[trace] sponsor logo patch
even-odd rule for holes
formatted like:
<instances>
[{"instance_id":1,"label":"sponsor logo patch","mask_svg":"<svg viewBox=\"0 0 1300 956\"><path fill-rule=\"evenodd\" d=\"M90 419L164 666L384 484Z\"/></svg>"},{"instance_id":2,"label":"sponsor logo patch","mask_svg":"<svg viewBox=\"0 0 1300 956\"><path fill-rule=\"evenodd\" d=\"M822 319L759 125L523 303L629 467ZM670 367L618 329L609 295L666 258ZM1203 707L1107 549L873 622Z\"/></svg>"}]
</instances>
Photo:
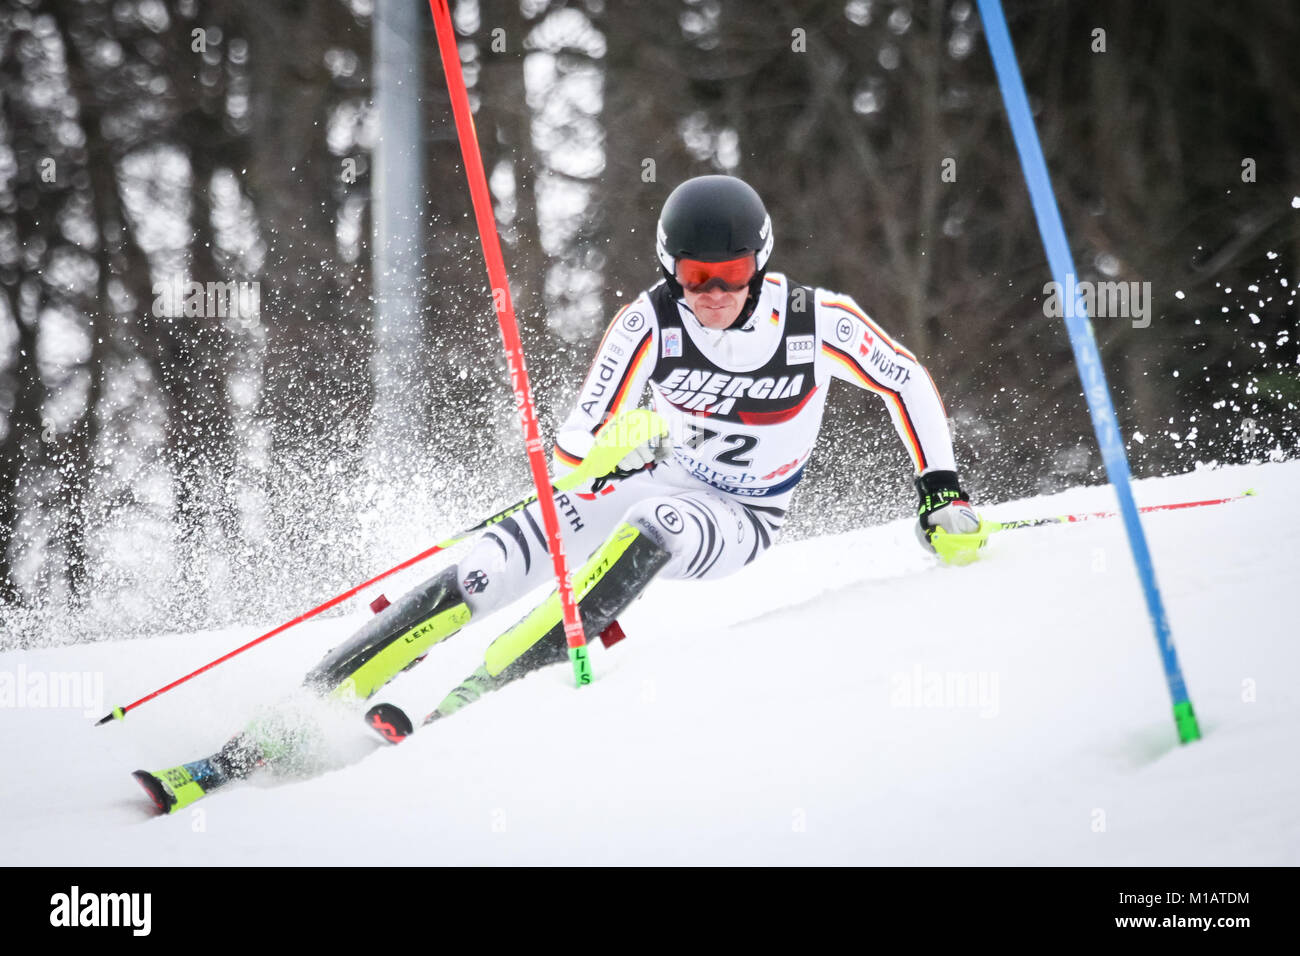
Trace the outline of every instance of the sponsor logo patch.
<instances>
[{"instance_id":1,"label":"sponsor logo patch","mask_svg":"<svg viewBox=\"0 0 1300 956\"><path fill-rule=\"evenodd\" d=\"M815 353L814 346L814 337L810 335L789 336L786 341L786 365L805 364L813 362Z\"/></svg>"},{"instance_id":2,"label":"sponsor logo patch","mask_svg":"<svg viewBox=\"0 0 1300 956\"><path fill-rule=\"evenodd\" d=\"M683 521L679 512L673 507L667 504L662 504L655 510L655 516L660 525L673 534L679 534L683 529Z\"/></svg>"},{"instance_id":3,"label":"sponsor logo patch","mask_svg":"<svg viewBox=\"0 0 1300 956\"><path fill-rule=\"evenodd\" d=\"M865 359L874 348L874 339L869 329L864 327L862 335L862 341L859 347L859 354Z\"/></svg>"},{"instance_id":4,"label":"sponsor logo patch","mask_svg":"<svg viewBox=\"0 0 1300 956\"><path fill-rule=\"evenodd\" d=\"M630 312L623 320L623 324L626 329L631 332L639 332L645 325L646 319L643 313L639 312Z\"/></svg>"},{"instance_id":5,"label":"sponsor logo patch","mask_svg":"<svg viewBox=\"0 0 1300 956\"><path fill-rule=\"evenodd\" d=\"M910 371L900 364L896 363L885 357L883 350L875 350L870 353L869 364L877 370L876 378L882 381L887 379L901 385L907 384L910 379Z\"/></svg>"},{"instance_id":6,"label":"sponsor logo patch","mask_svg":"<svg viewBox=\"0 0 1300 956\"><path fill-rule=\"evenodd\" d=\"M682 354L682 330L679 328L664 328L662 338L662 357L680 357Z\"/></svg>"},{"instance_id":7,"label":"sponsor logo patch","mask_svg":"<svg viewBox=\"0 0 1300 956\"><path fill-rule=\"evenodd\" d=\"M799 398L805 394L803 388L807 376L803 373L776 377L766 376L758 378L714 371L679 368L654 383L668 403L684 411L723 415L730 414L739 399L775 401ZM812 362L811 354L803 361Z\"/></svg>"},{"instance_id":8,"label":"sponsor logo patch","mask_svg":"<svg viewBox=\"0 0 1300 956\"><path fill-rule=\"evenodd\" d=\"M584 524L575 506L566 495L561 494L556 497L557 509L567 517L574 531L579 531L584 528Z\"/></svg>"},{"instance_id":9,"label":"sponsor logo patch","mask_svg":"<svg viewBox=\"0 0 1300 956\"><path fill-rule=\"evenodd\" d=\"M838 320L836 327L836 335L838 340L843 343L848 343L853 336L854 330L854 325L853 320L847 317L843 317Z\"/></svg>"}]
</instances>

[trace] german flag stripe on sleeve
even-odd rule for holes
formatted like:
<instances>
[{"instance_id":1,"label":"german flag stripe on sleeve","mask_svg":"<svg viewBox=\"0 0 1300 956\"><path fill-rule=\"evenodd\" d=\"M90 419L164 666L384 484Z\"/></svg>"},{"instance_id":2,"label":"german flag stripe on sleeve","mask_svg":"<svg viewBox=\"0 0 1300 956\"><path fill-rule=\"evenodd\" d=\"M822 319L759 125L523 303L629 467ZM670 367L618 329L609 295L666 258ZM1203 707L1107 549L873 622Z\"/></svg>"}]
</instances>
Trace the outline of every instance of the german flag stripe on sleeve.
<instances>
[{"instance_id":1,"label":"german flag stripe on sleeve","mask_svg":"<svg viewBox=\"0 0 1300 956\"><path fill-rule=\"evenodd\" d=\"M867 325L873 333L898 353L915 362L919 363L916 357L896 343L862 312L847 302L836 300L827 300L820 303L826 307L838 309L859 319Z\"/></svg>"},{"instance_id":2,"label":"german flag stripe on sleeve","mask_svg":"<svg viewBox=\"0 0 1300 956\"><path fill-rule=\"evenodd\" d=\"M557 442L554 446L555 457L564 464L571 467L575 467L581 464L583 459L571 454L564 450Z\"/></svg>"},{"instance_id":3,"label":"german flag stripe on sleeve","mask_svg":"<svg viewBox=\"0 0 1300 956\"><path fill-rule=\"evenodd\" d=\"M653 329L647 329L646 333L637 347L627 368L614 389L612 398L602 422L592 429L593 435L597 434L608 420L615 414L620 411L629 397L627 393L631 382L636 380L638 373L649 355L650 347L653 340Z\"/></svg>"},{"instance_id":4,"label":"german flag stripe on sleeve","mask_svg":"<svg viewBox=\"0 0 1300 956\"><path fill-rule=\"evenodd\" d=\"M839 363L865 388L883 396L898 411L898 420L902 423L907 445L919 473L927 467L927 462L914 426L899 392L877 383L864 373L857 363L846 353L823 341L822 348L827 357Z\"/></svg>"}]
</instances>

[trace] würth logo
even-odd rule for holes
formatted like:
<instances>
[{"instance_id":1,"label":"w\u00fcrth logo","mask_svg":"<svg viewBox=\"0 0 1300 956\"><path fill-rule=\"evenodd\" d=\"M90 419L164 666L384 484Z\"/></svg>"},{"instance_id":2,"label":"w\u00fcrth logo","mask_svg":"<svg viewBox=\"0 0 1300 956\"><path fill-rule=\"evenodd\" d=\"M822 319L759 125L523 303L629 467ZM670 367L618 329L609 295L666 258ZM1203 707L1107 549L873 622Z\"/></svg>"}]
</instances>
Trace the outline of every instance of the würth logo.
<instances>
[{"instance_id":1,"label":"w\u00fcrth logo","mask_svg":"<svg viewBox=\"0 0 1300 956\"><path fill-rule=\"evenodd\" d=\"M73 885L69 893L57 893L51 897L50 924L55 927L131 927L134 936L148 936L151 930L151 893L82 893L77 885Z\"/></svg>"}]
</instances>

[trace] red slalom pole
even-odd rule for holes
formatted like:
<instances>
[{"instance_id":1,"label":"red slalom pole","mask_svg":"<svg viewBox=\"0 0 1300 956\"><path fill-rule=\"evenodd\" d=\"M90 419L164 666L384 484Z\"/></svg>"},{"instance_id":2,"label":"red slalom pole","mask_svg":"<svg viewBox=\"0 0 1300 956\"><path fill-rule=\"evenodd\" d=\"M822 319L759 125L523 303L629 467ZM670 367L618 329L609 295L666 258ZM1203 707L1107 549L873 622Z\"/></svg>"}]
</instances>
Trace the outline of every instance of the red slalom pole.
<instances>
[{"instance_id":1,"label":"red slalom pole","mask_svg":"<svg viewBox=\"0 0 1300 956\"><path fill-rule=\"evenodd\" d=\"M1174 503L1141 507L1137 510L1141 513L1146 513L1222 504L1237 500L1240 496L1230 497L1189 502ZM1063 516L1068 521L1081 521L1096 518L1116 517L1119 512L1092 512ZM1244 494L1252 494L1248 492Z\"/></svg>"},{"instance_id":2,"label":"red slalom pole","mask_svg":"<svg viewBox=\"0 0 1300 956\"><path fill-rule=\"evenodd\" d=\"M1119 512L1103 512L1078 513L1037 519L1026 519L1003 522L990 522L993 531L1009 530L1063 523L1073 523L1096 519L1110 518L1118 516ZM1137 509L1141 513L1167 511L1224 504L1255 495L1254 490L1248 490L1239 495L1221 498L1147 506Z\"/></svg>"},{"instance_id":3,"label":"red slalom pole","mask_svg":"<svg viewBox=\"0 0 1300 956\"><path fill-rule=\"evenodd\" d=\"M338 595L310 610L170 683L123 707L116 707L109 713L96 722L96 726L104 724L113 719L123 719L126 713L257 645L343 602L366 588L459 542L462 538L458 537L453 540L437 545Z\"/></svg>"},{"instance_id":4,"label":"red slalom pole","mask_svg":"<svg viewBox=\"0 0 1300 956\"><path fill-rule=\"evenodd\" d=\"M530 496L505 508L470 528L457 532L436 545L350 589L180 678L124 707L116 707L95 724L102 725L115 718L121 720L127 712L306 620L345 601L374 584L427 558L453 547L477 532L500 522L526 507L535 499ZM580 468L561 479L557 486L556 491L569 490L590 475ZM377 613L383 609L372 604L371 609ZM611 632L608 628L602 639ZM617 628L616 621L610 628ZM606 646L613 642L606 639Z\"/></svg>"},{"instance_id":5,"label":"red slalom pole","mask_svg":"<svg viewBox=\"0 0 1300 956\"><path fill-rule=\"evenodd\" d=\"M550 477L516 321L489 192L463 76L448 0L429 0L476 219L512 385L523 430L529 464L540 504L563 612L565 634L578 686L590 683L591 673L585 637L569 578Z\"/></svg>"}]
</instances>

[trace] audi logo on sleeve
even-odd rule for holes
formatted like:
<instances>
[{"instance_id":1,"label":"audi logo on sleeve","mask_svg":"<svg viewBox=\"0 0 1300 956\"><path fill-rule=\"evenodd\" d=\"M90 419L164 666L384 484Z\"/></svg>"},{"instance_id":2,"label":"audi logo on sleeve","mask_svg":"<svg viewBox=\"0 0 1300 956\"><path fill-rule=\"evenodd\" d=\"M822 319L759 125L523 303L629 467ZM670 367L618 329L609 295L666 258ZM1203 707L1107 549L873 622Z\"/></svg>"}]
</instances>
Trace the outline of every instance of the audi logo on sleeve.
<instances>
[{"instance_id":1,"label":"audi logo on sleeve","mask_svg":"<svg viewBox=\"0 0 1300 956\"><path fill-rule=\"evenodd\" d=\"M815 337L811 335L800 335L798 336L789 336L786 340L786 361L788 365L813 363L815 356Z\"/></svg>"}]
</instances>

